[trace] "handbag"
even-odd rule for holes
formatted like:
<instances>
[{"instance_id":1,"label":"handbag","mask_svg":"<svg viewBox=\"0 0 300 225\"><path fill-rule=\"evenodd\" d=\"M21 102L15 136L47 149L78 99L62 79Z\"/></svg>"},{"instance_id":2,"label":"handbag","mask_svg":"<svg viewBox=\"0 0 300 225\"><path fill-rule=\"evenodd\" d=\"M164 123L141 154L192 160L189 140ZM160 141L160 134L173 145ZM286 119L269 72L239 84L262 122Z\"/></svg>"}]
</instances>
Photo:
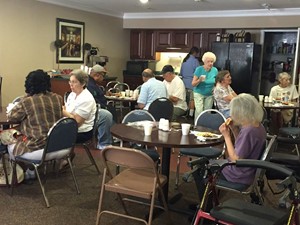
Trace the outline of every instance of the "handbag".
<instances>
[{"instance_id":1,"label":"handbag","mask_svg":"<svg viewBox=\"0 0 300 225\"><path fill-rule=\"evenodd\" d=\"M2 156L6 158L4 158L5 162L6 170L8 178L8 183L11 184L12 178L12 167L10 162L8 158L6 155ZM17 183L21 183L24 179L24 172L22 168L22 167L17 164L16 165ZM6 185L6 182L4 170L2 162L2 160L0 160L0 186Z\"/></svg>"}]
</instances>

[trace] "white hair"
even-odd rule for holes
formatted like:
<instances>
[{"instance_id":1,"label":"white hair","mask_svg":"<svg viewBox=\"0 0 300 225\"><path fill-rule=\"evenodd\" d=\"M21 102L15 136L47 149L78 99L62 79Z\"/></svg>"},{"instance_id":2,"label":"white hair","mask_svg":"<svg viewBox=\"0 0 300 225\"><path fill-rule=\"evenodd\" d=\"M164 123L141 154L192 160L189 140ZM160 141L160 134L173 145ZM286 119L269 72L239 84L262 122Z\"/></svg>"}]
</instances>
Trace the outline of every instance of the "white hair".
<instances>
[{"instance_id":1,"label":"white hair","mask_svg":"<svg viewBox=\"0 0 300 225\"><path fill-rule=\"evenodd\" d=\"M207 60L205 59L213 59L213 62L217 61L216 60L216 55L214 53L210 52L205 52L202 57L202 60L203 62Z\"/></svg>"},{"instance_id":2,"label":"white hair","mask_svg":"<svg viewBox=\"0 0 300 225\"><path fill-rule=\"evenodd\" d=\"M255 97L249 94L242 93L237 96L231 100L230 105L230 114L233 120L238 124L248 123L252 124L257 122L259 123L262 121L264 113L262 107L259 103Z\"/></svg>"}]
</instances>

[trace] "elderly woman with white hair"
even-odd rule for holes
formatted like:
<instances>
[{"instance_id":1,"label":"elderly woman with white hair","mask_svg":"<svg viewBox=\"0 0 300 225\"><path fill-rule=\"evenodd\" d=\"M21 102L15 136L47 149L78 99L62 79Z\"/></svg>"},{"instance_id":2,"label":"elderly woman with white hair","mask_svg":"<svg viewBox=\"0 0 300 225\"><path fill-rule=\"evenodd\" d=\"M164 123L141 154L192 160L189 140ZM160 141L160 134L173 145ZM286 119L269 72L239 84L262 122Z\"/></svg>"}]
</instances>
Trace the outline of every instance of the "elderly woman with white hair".
<instances>
[{"instance_id":1,"label":"elderly woman with white hair","mask_svg":"<svg viewBox=\"0 0 300 225\"><path fill-rule=\"evenodd\" d=\"M200 113L205 110L208 109L212 108L213 102L213 92L212 92L215 82L215 78L218 72L217 68L213 67L214 62L216 61L216 57L214 53L210 52L207 52L203 54L202 59L204 65L197 67L194 73L192 84L194 93L195 111L195 120L196 120Z\"/></svg>"},{"instance_id":2,"label":"elderly woman with white hair","mask_svg":"<svg viewBox=\"0 0 300 225\"><path fill-rule=\"evenodd\" d=\"M232 99L230 103L230 114L232 121L228 126L224 122L219 129L224 138L227 147L226 152L228 157L228 161L235 161L239 159L259 159L265 147L266 136L266 132L264 127L261 123L264 113L262 107L253 95L243 93ZM255 168L240 168L233 166L223 168L221 178L228 181L246 185L246 186L252 184L255 174ZM235 137L235 142L233 143L230 133L230 127L233 132Z\"/></svg>"},{"instance_id":3,"label":"elderly woman with white hair","mask_svg":"<svg viewBox=\"0 0 300 225\"><path fill-rule=\"evenodd\" d=\"M296 102L299 98L299 94L296 88L296 86L290 83L291 76L287 73L283 72L278 75L278 78L279 84L271 88L269 99L275 99L280 98L281 101L289 102L290 101ZM275 133L277 133L277 129L281 127L283 126L283 123L287 125L291 120L293 116L293 110L289 110L274 111L273 110L271 114L273 123L272 123L274 126L277 125L277 128L275 126Z\"/></svg>"}]
</instances>

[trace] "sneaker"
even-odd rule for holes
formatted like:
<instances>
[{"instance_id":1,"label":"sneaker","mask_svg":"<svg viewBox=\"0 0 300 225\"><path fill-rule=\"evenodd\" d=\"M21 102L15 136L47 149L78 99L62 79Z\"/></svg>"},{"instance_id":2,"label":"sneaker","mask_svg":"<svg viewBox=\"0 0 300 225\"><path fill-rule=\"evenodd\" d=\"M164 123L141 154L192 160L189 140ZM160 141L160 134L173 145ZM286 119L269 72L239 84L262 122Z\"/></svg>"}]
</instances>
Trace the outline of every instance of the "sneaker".
<instances>
[{"instance_id":1,"label":"sneaker","mask_svg":"<svg viewBox=\"0 0 300 225\"><path fill-rule=\"evenodd\" d=\"M34 170L27 169L24 174L24 179L27 180L32 180L36 179L36 175Z\"/></svg>"}]
</instances>

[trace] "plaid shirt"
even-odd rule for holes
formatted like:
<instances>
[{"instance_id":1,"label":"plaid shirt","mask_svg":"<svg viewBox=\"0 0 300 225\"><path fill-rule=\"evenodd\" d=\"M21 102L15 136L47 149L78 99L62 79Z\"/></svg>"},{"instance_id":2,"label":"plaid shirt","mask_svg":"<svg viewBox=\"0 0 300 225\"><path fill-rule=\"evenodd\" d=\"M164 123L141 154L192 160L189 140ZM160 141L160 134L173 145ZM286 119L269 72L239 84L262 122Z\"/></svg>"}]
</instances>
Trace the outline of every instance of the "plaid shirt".
<instances>
[{"instance_id":1,"label":"plaid shirt","mask_svg":"<svg viewBox=\"0 0 300 225\"><path fill-rule=\"evenodd\" d=\"M8 115L8 120L13 122L20 123L19 128L22 134L27 137L17 141L14 150L14 155L21 155L27 152L30 152L44 148L46 142L47 134L49 130L57 120L63 117L62 110L62 97L54 93L50 92L46 94L36 94L32 96L25 97L12 109Z\"/></svg>"}]
</instances>

